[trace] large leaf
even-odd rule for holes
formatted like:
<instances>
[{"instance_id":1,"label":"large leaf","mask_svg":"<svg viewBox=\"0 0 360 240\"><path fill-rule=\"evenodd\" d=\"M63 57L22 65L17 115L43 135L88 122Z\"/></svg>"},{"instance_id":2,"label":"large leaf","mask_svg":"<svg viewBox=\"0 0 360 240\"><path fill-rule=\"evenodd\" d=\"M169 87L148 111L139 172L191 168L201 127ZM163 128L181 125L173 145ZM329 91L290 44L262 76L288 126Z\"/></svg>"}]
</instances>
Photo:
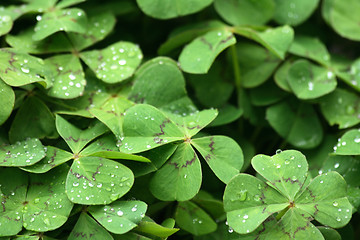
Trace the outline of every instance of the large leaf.
<instances>
[{"instance_id":1,"label":"large leaf","mask_svg":"<svg viewBox=\"0 0 360 240\"><path fill-rule=\"evenodd\" d=\"M179 57L179 61L181 69L186 72L191 73L196 73L198 74L207 73L216 57L225 49L237 42L231 31L223 30L211 31L202 36L199 37L194 40L184 48Z\"/></svg>"},{"instance_id":2,"label":"large leaf","mask_svg":"<svg viewBox=\"0 0 360 240\"><path fill-rule=\"evenodd\" d=\"M45 60L46 65L53 75L53 86L49 90L48 95L53 97L65 99L74 98L81 96L83 94L86 82L83 70L79 59L75 56L71 54L66 55L59 55L51 57Z\"/></svg>"},{"instance_id":3,"label":"large leaf","mask_svg":"<svg viewBox=\"0 0 360 240\"><path fill-rule=\"evenodd\" d=\"M209 137L206 137L194 139L191 142L194 147L198 150L207 163L219 179L225 183L229 182L231 178L239 173L242 167L243 163L243 154L241 149L239 145L232 139L228 137L222 136L213 136Z\"/></svg>"},{"instance_id":4,"label":"large leaf","mask_svg":"<svg viewBox=\"0 0 360 240\"><path fill-rule=\"evenodd\" d=\"M205 234L210 233L216 230L217 225L213 219L201 208L194 203L190 201L186 201L182 202L179 202L176 210L175 217L176 222L180 228L189 232L196 236Z\"/></svg>"},{"instance_id":5,"label":"large leaf","mask_svg":"<svg viewBox=\"0 0 360 240\"><path fill-rule=\"evenodd\" d=\"M75 159L68 174L66 182L66 192L70 200L75 203L90 205L108 204L116 200L129 191L134 181L134 176L130 169L121 164L111 160L94 157L83 157L79 159Z\"/></svg>"},{"instance_id":6,"label":"large leaf","mask_svg":"<svg viewBox=\"0 0 360 240\"><path fill-rule=\"evenodd\" d=\"M360 129L354 129L348 131L338 140L338 144L334 147L334 153L338 155L360 155L360 147L359 149L360 141Z\"/></svg>"},{"instance_id":7,"label":"large leaf","mask_svg":"<svg viewBox=\"0 0 360 240\"><path fill-rule=\"evenodd\" d=\"M263 31L258 31L249 27L234 27L234 33L246 37L255 41L262 45L281 59L285 59L285 55L293 40L294 36L294 30L290 27L285 25L280 27L274 28L269 28Z\"/></svg>"},{"instance_id":8,"label":"large leaf","mask_svg":"<svg viewBox=\"0 0 360 240\"><path fill-rule=\"evenodd\" d=\"M262 25L269 21L272 17L274 13L275 4L273 0L260 0L256 1L246 0L215 0L214 5L216 10L225 20L233 25Z\"/></svg>"},{"instance_id":9,"label":"large leaf","mask_svg":"<svg viewBox=\"0 0 360 240\"><path fill-rule=\"evenodd\" d=\"M303 103L299 104L292 102L291 103L283 101L272 106L267 109L266 114L266 118L277 133L284 138L290 143L300 148L312 148L320 144L323 137L323 130L321 124L313 107L309 105Z\"/></svg>"},{"instance_id":10,"label":"large leaf","mask_svg":"<svg viewBox=\"0 0 360 240\"><path fill-rule=\"evenodd\" d=\"M16 114L9 131L9 138L11 142L20 141L30 137L35 138L42 138L52 136L56 130L55 129L55 120L54 116L50 110L45 103L38 98L34 96L27 98L22 104Z\"/></svg>"},{"instance_id":11,"label":"large leaf","mask_svg":"<svg viewBox=\"0 0 360 240\"><path fill-rule=\"evenodd\" d=\"M191 14L199 11L211 4L214 0L179 0L175 2L170 2L166 0L137 0L137 3L143 12L152 17L160 19L167 19L174 18Z\"/></svg>"},{"instance_id":12,"label":"large leaf","mask_svg":"<svg viewBox=\"0 0 360 240\"><path fill-rule=\"evenodd\" d=\"M81 130L76 127L67 121L63 118L57 114L56 119L56 127L59 134L66 142L72 151L76 154L80 152L88 143L97 137L103 134L107 131L107 128L102 124L97 124L85 130Z\"/></svg>"},{"instance_id":13,"label":"large leaf","mask_svg":"<svg viewBox=\"0 0 360 240\"><path fill-rule=\"evenodd\" d=\"M13 90L10 86L6 85L0 78L0 102L3 104L0 111L0 125L2 125L7 119L10 115L13 109L15 101L15 95Z\"/></svg>"},{"instance_id":14,"label":"large leaf","mask_svg":"<svg viewBox=\"0 0 360 240\"><path fill-rule=\"evenodd\" d=\"M117 83L122 81L132 76L136 69L140 63L143 57L142 53L139 47L133 43L127 42L118 42L113 44L102 50L95 50L84 52L80 54L81 59L90 67L97 77L107 83Z\"/></svg>"},{"instance_id":15,"label":"large leaf","mask_svg":"<svg viewBox=\"0 0 360 240\"><path fill-rule=\"evenodd\" d=\"M46 68L42 59L34 57L18 50L10 48L2 48L0 51L0 78L6 83L11 86L15 86L16 87L38 82L44 86L44 87L49 88L51 84L49 77L49 73Z\"/></svg>"},{"instance_id":16,"label":"large leaf","mask_svg":"<svg viewBox=\"0 0 360 240\"><path fill-rule=\"evenodd\" d=\"M41 16L37 17L38 22L37 23L34 30L35 32L33 36L33 40L41 40L59 31L71 32L84 33L86 32L87 23L87 19L84 11L76 8L70 9L62 9L64 10L59 9L52 11L46 13Z\"/></svg>"},{"instance_id":17,"label":"large leaf","mask_svg":"<svg viewBox=\"0 0 360 240\"><path fill-rule=\"evenodd\" d=\"M21 142L19 141L12 145L0 145L0 166L10 166L14 167L23 166L28 166L34 164L40 160L45 157L45 153L44 148L41 142L37 139L32 139L30 138Z\"/></svg>"},{"instance_id":18,"label":"large leaf","mask_svg":"<svg viewBox=\"0 0 360 240\"><path fill-rule=\"evenodd\" d=\"M185 201L191 199L196 195L200 188L202 177L200 162L196 154L191 145L187 143L184 143L179 145L176 151L171 157L154 175L150 183L150 190L154 196L163 201Z\"/></svg>"},{"instance_id":19,"label":"large leaf","mask_svg":"<svg viewBox=\"0 0 360 240\"><path fill-rule=\"evenodd\" d=\"M274 20L280 24L287 24L295 26L300 24L309 18L311 14L315 11L316 7L318 6L319 0L275 0L275 7Z\"/></svg>"},{"instance_id":20,"label":"large leaf","mask_svg":"<svg viewBox=\"0 0 360 240\"><path fill-rule=\"evenodd\" d=\"M103 206L93 206L89 208L89 211L94 218L109 231L116 234L123 234L129 231L137 226L145 215L147 208L146 203L139 201L116 201L109 205Z\"/></svg>"},{"instance_id":21,"label":"large leaf","mask_svg":"<svg viewBox=\"0 0 360 240\"><path fill-rule=\"evenodd\" d=\"M292 64L288 72L287 80L292 90L297 97L301 99L313 99L327 94L335 90L337 83L335 76L333 72L325 68L317 66L306 60L298 60Z\"/></svg>"}]
</instances>

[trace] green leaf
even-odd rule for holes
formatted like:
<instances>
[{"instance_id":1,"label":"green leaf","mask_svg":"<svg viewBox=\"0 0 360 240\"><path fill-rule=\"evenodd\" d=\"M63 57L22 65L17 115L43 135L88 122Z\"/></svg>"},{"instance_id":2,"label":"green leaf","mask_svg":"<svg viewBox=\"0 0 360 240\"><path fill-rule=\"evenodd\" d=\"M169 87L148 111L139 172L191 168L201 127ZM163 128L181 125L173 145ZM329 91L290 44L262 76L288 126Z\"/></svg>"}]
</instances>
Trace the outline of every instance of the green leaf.
<instances>
[{"instance_id":1,"label":"green leaf","mask_svg":"<svg viewBox=\"0 0 360 240\"><path fill-rule=\"evenodd\" d=\"M321 124L313 107L310 105L302 103L301 104L297 104L294 102L283 101L272 106L267 109L266 114L266 118L277 133L285 139L290 143L297 147L302 148L311 148L315 147L320 144L323 137L323 130Z\"/></svg>"},{"instance_id":2,"label":"green leaf","mask_svg":"<svg viewBox=\"0 0 360 240\"><path fill-rule=\"evenodd\" d=\"M230 180L225 189L224 196L224 208L227 213L227 220L230 226L237 232L243 234L249 233L256 229L262 222L272 214L280 211L286 208L288 204L288 200L274 189L270 187L260 180L248 174L240 174Z\"/></svg>"},{"instance_id":3,"label":"green leaf","mask_svg":"<svg viewBox=\"0 0 360 240\"><path fill-rule=\"evenodd\" d=\"M81 213L79 218L76 224L70 234L68 238L68 240L88 239L95 240L113 240L113 238L110 234L109 232L108 232L98 224L95 220L85 213Z\"/></svg>"},{"instance_id":4,"label":"green leaf","mask_svg":"<svg viewBox=\"0 0 360 240\"><path fill-rule=\"evenodd\" d=\"M48 147L45 147L46 152L46 156L41 160L33 165L20 168L23 170L34 173L44 173L64 163L73 158L73 154L58 148L50 146L46 146Z\"/></svg>"},{"instance_id":5,"label":"green leaf","mask_svg":"<svg viewBox=\"0 0 360 240\"><path fill-rule=\"evenodd\" d=\"M300 24L307 20L312 14L318 6L319 0L275 0L275 7L274 20L280 24L287 24L295 26Z\"/></svg>"},{"instance_id":6,"label":"green leaf","mask_svg":"<svg viewBox=\"0 0 360 240\"><path fill-rule=\"evenodd\" d=\"M70 123L60 116L56 114L56 128L59 134L66 142L72 151L76 154L80 152L88 143L97 137L105 133L108 129L102 124L97 124L85 130L81 130Z\"/></svg>"},{"instance_id":7,"label":"green leaf","mask_svg":"<svg viewBox=\"0 0 360 240\"><path fill-rule=\"evenodd\" d=\"M293 59L288 59L279 67L278 68L275 73L274 76L275 83L276 83L278 87L285 91L290 92L292 91L288 82L287 79L288 72L293 63Z\"/></svg>"},{"instance_id":8,"label":"green leaf","mask_svg":"<svg viewBox=\"0 0 360 240\"><path fill-rule=\"evenodd\" d=\"M196 236L201 235L207 234L216 231L217 225L213 219L202 209L194 203L190 201L185 201L183 202L179 202L176 210L175 217L176 222L180 228L189 232Z\"/></svg>"},{"instance_id":9,"label":"green leaf","mask_svg":"<svg viewBox=\"0 0 360 240\"><path fill-rule=\"evenodd\" d=\"M254 106L265 106L273 104L279 101L285 97L286 97L287 93L283 91L278 87L275 85L273 81L268 81L256 88L250 90L250 97L251 101Z\"/></svg>"},{"instance_id":10,"label":"green leaf","mask_svg":"<svg viewBox=\"0 0 360 240\"><path fill-rule=\"evenodd\" d=\"M72 202L87 205L91 205L108 204L116 200L129 191L134 181L134 176L130 169L121 164L111 160L94 157L83 157L79 159L75 159L68 174L66 184L66 192L69 198Z\"/></svg>"},{"instance_id":11,"label":"green leaf","mask_svg":"<svg viewBox=\"0 0 360 240\"><path fill-rule=\"evenodd\" d=\"M187 143L184 143L179 145L176 151L171 157L154 175L150 183L150 190L155 197L163 201L185 201L194 197L198 192L200 188L202 177L200 162L196 154L191 145Z\"/></svg>"},{"instance_id":12,"label":"green leaf","mask_svg":"<svg viewBox=\"0 0 360 240\"><path fill-rule=\"evenodd\" d=\"M56 6L59 10L61 8L65 8L79 3L87 1L85 0L61 0L63 1L58 2Z\"/></svg>"},{"instance_id":13,"label":"green leaf","mask_svg":"<svg viewBox=\"0 0 360 240\"><path fill-rule=\"evenodd\" d=\"M48 12L37 18L38 21L35 27L34 32L33 39L37 41L44 39L49 36L57 32L61 31L70 32L85 33L87 25L87 19L84 11L76 8L70 9L62 9L64 10L59 9L52 11Z\"/></svg>"},{"instance_id":14,"label":"green leaf","mask_svg":"<svg viewBox=\"0 0 360 240\"><path fill-rule=\"evenodd\" d=\"M241 71L241 80L243 87L250 88L258 86L268 80L275 70L281 61L279 60L277 56L260 46L256 44L250 43L238 43L236 46L236 52L238 59L238 64Z\"/></svg>"},{"instance_id":15,"label":"green leaf","mask_svg":"<svg viewBox=\"0 0 360 240\"><path fill-rule=\"evenodd\" d=\"M187 93L185 87L185 80L183 75L176 62L169 58L165 57L157 57L146 62L137 70L134 76L134 83L131 91L129 95L129 99L137 103L146 103L171 112L180 114L194 112L196 109L187 96Z\"/></svg>"},{"instance_id":16,"label":"green leaf","mask_svg":"<svg viewBox=\"0 0 360 240\"><path fill-rule=\"evenodd\" d=\"M0 9L0 36L4 35L10 31L12 29L13 25L13 20L11 16L7 13L6 9L2 9L1 11Z\"/></svg>"},{"instance_id":17,"label":"green leaf","mask_svg":"<svg viewBox=\"0 0 360 240\"><path fill-rule=\"evenodd\" d=\"M0 101L2 104L2 106L0 112L0 125L1 125L7 120L11 113L14 107L15 101L15 94L12 88L4 83L0 78Z\"/></svg>"},{"instance_id":18,"label":"green leaf","mask_svg":"<svg viewBox=\"0 0 360 240\"><path fill-rule=\"evenodd\" d=\"M298 60L292 64L288 72L287 80L292 90L296 96L300 99L313 99L327 94L335 90L337 83L335 76L333 72L325 68L317 66L306 60Z\"/></svg>"},{"instance_id":19,"label":"green leaf","mask_svg":"<svg viewBox=\"0 0 360 240\"><path fill-rule=\"evenodd\" d=\"M45 87L48 88L52 85L49 78L49 73L46 68L42 59L38 58L32 56L15 49L9 48L2 48L0 51L0 78L8 85L17 87L33 83L38 82Z\"/></svg>"},{"instance_id":20,"label":"green leaf","mask_svg":"<svg viewBox=\"0 0 360 240\"><path fill-rule=\"evenodd\" d=\"M272 17L274 13L275 4L273 0L260 0L256 1L246 0L215 0L214 5L216 10L222 18L233 25L262 25L269 21Z\"/></svg>"},{"instance_id":21,"label":"green leaf","mask_svg":"<svg viewBox=\"0 0 360 240\"><path fill-rule=\"evenodd\" d=\"M147 208L147 204L143 202L139 201L116 201L109 205L103 206L93 206L89 208L89 211L94 218L103 226L109 231L116 234L123 234L129 231L137 226L145 215Z\"/></svg>"},{"instance_id":22,"label":"green leaf","mask_svg":"<svg viewBox=\"0 0 360 240\"><path fill-rule=\"evenodd\" d=\"M0 236L11 236L16 234L21 231L22 227L22 215L21 211L23 207L23 202L25 202L26 193L28 184L28 176L22 171L18 169L14 168L0 168L0 180L1 184L0 189L0 194L2 209L0 213Z\"/></svg>"},{"instance_id":23,"label":"green leaf","mask_svg":"<svg viewBox=\"0 0 360 240\"><path fill-rule=\"evenodd\" d=\"M295 55L307 58L315 61L322 65L327 66L331 65L330 64L330 55L326 47L319 39L301 35L295 37L294 40L289 49L289 52Z\"/></svg>"},{"instance_id":24,"label":"green leaf","mask_svg":"<svg viewBox=\"0 0 360 240\"><path fill-rule=\"evenodd\" d=\"M96 15L89 17L88 25L86 32L82 34L78 33L69 33L69 38L76 49L80 51L104 39L113 29L116 21L115 17L112 13L108 12L97 12Z\"/></svg>"},{"instance_id":25,"label":"green leaf","mask_svg":"<svg viewBox=\"0 0 360 240\"><path fill-rule=\"evenodd\" d=\"M296 207L310 213L319 223L332 227L337 228L345 226L350 221L352 213L352 207L347 198L347 186L345 180L336 172L331 172L320 175L313 179L309 185L296 201Z\"/></svg>"},{"instance_id":26,"label":"green leaf","mask_svg":"<svg viewBox=\"0 0 360 240\"><path fill-rule=\"evenodd\" d=\"M53 74L53 86L49 89L48 96L64 99L76 98L83 95L84 90L86 82L83 70L79 59L75 56L71 54L65 55L57 55L49 58L45 60L45 63L48 68Z\"/></svg>"},{"instance_id":27,"label":"green leaf","mask_svg":"<svg viewBox=\"0 0 360 240\"><path fill-rule=\"evenodd\" d=\"M30 28L23 31L16 35L9 35L11 34L6 35L6 41L12 48L18 49L27 53L37 54L50 53L67 52L71 51L73 47L67 37L63 34L55 34L47 38L40 41L35 41L32 37L34 33L34 28Z\"/></svg>"},{"instance_id":28,"label":"green leaf","mask_svg":"<svg viewBox=\"0 0 360 240\"><path fill-rule=\"evenodd\" d=\"M320 99L320 103L321 109L323 115L329 123L330 125L334 125L338 124L340 129L348 128L360 123L360 106L359 99L358 95L341 88L337 88L335 91L328 95L327 95Z\"/></svg>"},{"instance_id":29,"label":"green leaf","mask_svg":"<svg viewBox=\"0 0 360 240\"><path fill-rule=\"evenodd\" d=\"M326 240L340 240L342 239L340 234L335 230L331 228L327 227L318 227L318 229L319 229Z\"/></svg>"},{"instance_id":30,"label":"green leaf","mask_svg":"<svg viewBox=\"0 0 360 240\"><path fill-rule=\"evenodd\" d=\"M254 29L247 27L234 27L233 32L240 35L253 40L257 42L262 45L281 59L284 59L286 52L289 48L293 40L294 36L294 31L290 26L285 25L280 27L274 28L269 28L263 31L258 31Z\"/></svg>"},{"instance_id":31,"label":"green leaf","mask_svg":"<svg viewBox=\"0 0 360 240\"><path fill-rule=\"evenodd\" d=\"M360 41L360 31L358 25L360 21L360 2L356 0L350 0L345 2L340 0L334 0L329 3L330 7L329 11L330 23L336 32L343 37L356 41Z\"/></svg>"},{"instance_id":32,"label":"green leaf","mask_svg":"<svg viewBox=\"0 0 360 240\"><path fill-rule=\"evenodd\" d=\"M145 217L138 225L138 226L135 231L141 231L139 232L150 234L158 237L165 238L165 239L173 234L178 231L179 231L179 228L173 228L174 226L175 222L173 218L167 219L160 225L154 222L150 219ZM167 223L168 222L173 222L174 224L168 225L163 223Z\"/></svg>"},{"instance_id":33,"label":"green leaf","mask_svg":"<svg viewBox=\"0 0 360 240\"><path fill-rule=\"evenodd\" d=\"M22 104L16 114L9 131L9 138L11 142L20 141L25 139L29 137L36 138L44 138L52 135L55 131L55 121L54 117L52 113L45 103L38 98L34 96L27 98Z\"/></svg>"},{"instance_id":34,"label":"green leaf","mask_svg":"<svg viewBox=\"0 0 360 240\"><path fill-rule=\"evenodd\" d=\"M114 134L117 138L119 138L123 136L123 122L125 110L134 105L133 103L126 99L120 96L115 96L110 98L109 98L104 104L98 107L95 107L90 110L90 113L93 115L107 126Z\"/></svg>"},{"instance_id":35,"label":"green leaf","mask_svg":"<svg viewBox=\"0 0 360 240\"><path fill-rule=\"evenodd\" d=\"M242 116L243 112L243 110L232 105L226 104L228 105L225 105L221 108L218 109L219 113L217 117L207 126L212 127L224 125L232 122L236 120Z\"/></svg>"},{"instance_id":36,"label":"green leaf","mask_svg":"<svg viewBox=\"0 0 360 240\"><path fill-rule=\"evenodd\" d=\"M228 183L233 176L239 174L243 164L243 154L241 149L239 145L232 139L228 137L224 136L213 136L209 137L198 138L191 140L191 143L202 156L215 174L219 179L225 183Z\"/></svg>"},{"instance_id":37,"label":"green leaf","mask_svg":"<svg viewBox=\"0 0 360 240\"><path fill-rule=\"evenodd\" d=\"M13 167L24 166L28 166L34 164L40 160L45 157L45 153L44 148L42 144L39 140L35 138L35 139L30 138L21 142L19 141L12 145L6 145L4 144L0 146L0 166L9 166Z\"/></svg>"},{"instance_id":38,"label":"green leaf","mask_svg":"<svg viewBox=\"0 0 360 240\"><path fill-rule=\"evenodd\" d=\"M360 59L356 59L351 65L349 70L348 68L348 64L347 63L345 68L344 66L344 70L337 70L336 73L337 76L351 87L355 89L359 92L360 92L360 74L359 76L360 68Z\"/></svg>"},{"instance_id":39,"label":"green leaf","mask_svg":"<svg viewBox=\"0 0 360 240\"><path fill-rule=\"evenodd\" d=\"M337 155L360 155L360 150L359 146L360 140L360 129L354 129L348 131L339 139L338 143L334 148L334 153Z\"/></svg>"},{"instance_id":40,"label":"green leaf","mask_svg":"<svg viewBox=\"0 0 360 240\"><path fill-rule=\"evenodd\" d=\"M159 110L149 105L139 104L127 109L123 125L124 136L125 136L123 140L121 140L120 151L127 153L135 153L144 151L172 142L185 139L185 133L171 120L163 113Z\"/></svg>"},{"instance_id":41,"label":"green leaf","mask_svg":"<svg viewBox=\"0 0 360 240\"><path fill-rule=\"evenodd\" d=\"M134 72L139 65L143 57L142 53L139 47L133 43L127 42L118 42L113 44L102 50L95 50L84 52L80 54L81 59L87 64L96 75L100 79L107 83L117 83L122 81L132 76Z\"/></svg>"},{"instance_id":42,"label":"green leaf","mask_svg":"<svg viewBox=\"0 0 360 240\"><path fill-rule=\"evenodd\" d=\"M225 30L221 30L211 31L202 36L199 37L194 40L184 48L179 57L179 63L182 70L189 73L193 73L200 74L207 73L216 57L224 50L237 42L231 31Z\"/></svg>"},{"instance_id":43,"label":"green leaf","mask_svg":"<svg viewBox=\"0 0 360 240\"><path fill-rule=\"evenodd\" d=\"M30 175L30 182L26 197L27 204L24 204L23 215L23 224L26 229L41 232L53 230L58 228L64 224L67 220L73 206L65 194L65 183L67 172L70 167L63 165L45 174L36 174Z\"/></svg>"},{"instance_id":44,"label":"green leaf","mask_svg":"<svg viewBox=\"0 0 360 240\"><path fill-rule=\"evenodd\" d=\"M296 195L302 187L305 181L307 176L308 166L305 156L298 151L294 150L287 150L270 157L266 155L257 155L253 158L251 162L254 169L262 176L267 180L269 185L271 184L272 186L289 199L293 201Z\"/></svg>"},{"instance_id":45,"label":"green leaf","mask_svg":"<svg viewBox=\"0 0 360 240\"><path fill-rule=\"evenodd\" d=\"M152 17L160 19L169 19L187 15L197 12L201 10L211 4L214 0L180 0L175 3L164 0L137 0L137 4L144 13Z\"/></svg>"}]
</instances>

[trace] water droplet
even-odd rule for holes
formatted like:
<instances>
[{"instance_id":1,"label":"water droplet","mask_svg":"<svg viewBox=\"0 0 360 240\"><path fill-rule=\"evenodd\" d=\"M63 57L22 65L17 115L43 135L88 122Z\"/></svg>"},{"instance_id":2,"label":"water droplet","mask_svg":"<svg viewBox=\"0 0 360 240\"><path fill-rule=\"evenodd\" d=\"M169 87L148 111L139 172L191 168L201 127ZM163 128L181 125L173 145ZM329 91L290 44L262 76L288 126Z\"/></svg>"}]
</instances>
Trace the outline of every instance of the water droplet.
<instances>
[{"instance_id":1,"label":"water droplet","mask_svg":"<svg viewBox=\"0 0 360 240\"><path fill-rule=\"evenodd\" d=\"M246 213L243 217L244 219L248 219L248 215Z\"/></svg>"},{"instance_id":2,"label":"water droplet","mask_svg":"<svg viewBox=\"0 0 360 240\"><path fill-rule=\"evenodd\" d=\"M334 207L338 206L338 202L334 201L333 204L333 206L336 206Z\"/></svg>"},{"instance_id":3,"label":"water droplet","mask_svg":"<svg viewBox=\"0 0 360 240\"><path fill-rule=\"evenodd\" d=\"M39 198L35 198L34 201L34 203L39 203L40 201L40 199Z\"/></svg>"},{"instance_id":4,"label":"water droplet","mask_svg":"<svg viewBox=\"0 0 360 240\"><path fill-rule=\"evenodd\" d=\"M130 210L133 212L137 211L137 207L135 206Z\"/></svg>"},{"instance_id":5,"label":"water droplet","mask_svg":"<svg viewBox=\"0 0 360 240\"><path fill-rule=\"evenodd\" d=\"M282 150L281 149L277 149L276 152L276 154L278 154L282 153Z\"/></svg>"},{"instance_id":6,"label":"water droplet","mask_svg":"<svg viewBox=\"0 0 360 240\"><path fill-rule=\"evenodd\" d=\"M229 228L228 231L229 233L233 233L234 230L231 228Z\"/></svg>"},{"instance_id":7,"label":"water droplet","mask_svg":"<svg viewBox=\"0 0 360 240\"><path fill-rule=\"evenodd\" d=\"M45 225L49 226L50 224L50 220L47 218L46 218L42 221L44 221Z\"/></svg>"},{"instance_id":8,"label":"water droplet","mask_svg":"<svg viewBox=\"0 0 360 240\"><path fill-rule=\"evenodd\" d=\"M280 169L278 168L281 168L281 165L277 164L276 167L276 168Z\"/></svg>"},{"instance_id":9,"label":"water droplet","mask_svg":"<svg viewBox=\"0 0 360 240\"><path fill-rule=\"evenodd\" d=\"M247 196L247 190L243 190L239 192L238 195L239 195L238 200L241 201L245 201Z\"/></svg>"},{"instance_id":10,"label":"water droplet","mask_svg":"<svg viewBox=\"0 0 360 240\"><path fill-rule=\"evenodd\" d=\"M342 218L338 217L335 219L339 222L342 220L340 219Z\"/></svg>"},{"instance_id":11,"label":"water droplet","mask_svg":"<svg viewBox=\"0 0 360 240\"><path fill-rule=\"evenodd\" d=\"M78 182L74 182L73 185L75 187L79 186L79 183Z\"/></svg>"},{"instance_id":12,"label":"water droplet","mask_svg":"<svg viewBox=\"0 0 360 240\"><path fill-rule=\"evenodd\" d=\"M253 198L254 200L255 201L260 201L260 195L256 194L256 196L255 194Z\"/></svg>"},{"instance_id":13,"label":"water droplet","mask_svg":"<svg viewBox=\"0 0 360 240\"><path fill-rule=\"evenodd\" d=\"M122 59L118 61L119 65L125 65L126 64L126 60L124 59Z\"/></svg>"},{"instance_id":14,"label":"water droplet","mask_svg":"<svg viewBox=\"0 0 360 240\"><path fill-rule=\"evenodd\" d=\"M299 163L298 167L300 168L301 166Z\"/></svg>"},{"instance_id":15,"label":"water droplet","mask_svg":"<svg viewBox=\"0 0 360 240\"><path fill-rule=\"evenodd\" d=\"M290 163L290 160L288 159L286 159L284 163L286 164L286 165Z\"/></svg>"},{"instance_id":16,"label":"water droplet","mask_svg":"<svg viewBox=\"0 0 360 240\"><path fill-rule=\"evenodd\" d=\"M334 166L334 168L338 168L339 167L339 163L336 163Z\"/></svg>"},{"instance_id":17,"label":"water droplet","mask_svg":"<svg viewBox=\"0 0 360 240\"><path fill-rule=\"evenodd\" d=\"M101 188L102 187L102 183L100 183L96 185L98 186L96 187Z\"/></svg>"},{"instance_id":18,"label":"water droplet","mask_svg":"<svg viewBox=\"0 0 360 240\"><path fill-rule=\"evenodd\" d=\"M327 73L327 78L330 79L334 76L333 72L329 71Z\"/></svg>"},{"instance_id":19,"label":"water droplet","mask_svg":"<svg viewBox=\"0 0 360 240\"><path fill-rule=\"evenodd\" d=\"M119 216L123 216L123 212L120 210L118 211L117 212L118 217Z\"/></svg>"},{"instance_id":20,"label":"water droplet","mask_svg":"<svg viewBox=\"0 0 360 240\"><path fill-rule=\"evenodd\" d=\"M37 21L41 21L42 20L42 16L41 15L37 15L36 18Z\"/></svg>"},{"instance_id":21,"label":"water droplet","mask_svg":"<svg viewBox=\"0 0 360 240\"><path fill-rule=\"evenodd\" d=\"M27 68L21 67L21 71L25 73L29 73L29 69Z\"/></svg>"}]
</instances>

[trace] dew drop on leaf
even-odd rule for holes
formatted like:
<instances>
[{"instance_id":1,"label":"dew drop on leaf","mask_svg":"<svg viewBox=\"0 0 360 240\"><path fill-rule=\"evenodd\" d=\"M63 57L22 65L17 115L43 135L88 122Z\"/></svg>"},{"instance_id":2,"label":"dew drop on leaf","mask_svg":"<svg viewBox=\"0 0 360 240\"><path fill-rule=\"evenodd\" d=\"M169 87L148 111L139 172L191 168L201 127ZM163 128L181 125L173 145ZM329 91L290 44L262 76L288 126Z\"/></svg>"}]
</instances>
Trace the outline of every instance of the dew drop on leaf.
<instances>
[{"instance_id":1,"label":"dew drop on leaf","mask_svg":"<svg viewBox=\"0 0 360 240\"><path fill-rule=\"evenodd\" d=\"M333 206L336 206L334 207L338 206L338 202L334 201L333 204Z\"/></svg>"},{"instance_id":2,"label":"dew drop on leaf","mask_svg":"<svg viewBox=\"0 0 360 240\"><path fill-rule=\"evenodd\" d=\"M260 195L256 194L256 196L255 194L253 198L254 200L255 201L260 201Z\"/></svg>"},{"instance_id":3,"label":"dew drop on leaf","mask_svg":"<svg viewBox=\"0 0 360 240\"><path fill-rule=\"evenodd\" d=\"M243 190L238 193L239 197L238 200L241 201L245 201L247 196L247 190Z\"/></svg>"}]
</instances>

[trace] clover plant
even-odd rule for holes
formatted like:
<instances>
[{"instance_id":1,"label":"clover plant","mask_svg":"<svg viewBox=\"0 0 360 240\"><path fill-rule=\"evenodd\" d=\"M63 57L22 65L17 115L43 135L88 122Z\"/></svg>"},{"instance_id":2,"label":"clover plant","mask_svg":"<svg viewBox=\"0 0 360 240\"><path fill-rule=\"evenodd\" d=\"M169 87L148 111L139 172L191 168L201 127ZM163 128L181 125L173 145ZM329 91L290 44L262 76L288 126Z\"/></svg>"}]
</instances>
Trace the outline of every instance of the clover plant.
<instances>
[{"instance_id":1,"label":"clover plant","mask_svg":"<svg viewBox=\"0 0 360 240\"><path fill-rule=\"evenodd\" d=\"M359 234L360 180L360 97L360 2L356 0L181 0L174 1L157 0L2 0L0 4L0 240L19 239L35 239L163 240L167 239L222 240L324 239L328 240L357 239Z\"/></svg>"}]
</instances>

